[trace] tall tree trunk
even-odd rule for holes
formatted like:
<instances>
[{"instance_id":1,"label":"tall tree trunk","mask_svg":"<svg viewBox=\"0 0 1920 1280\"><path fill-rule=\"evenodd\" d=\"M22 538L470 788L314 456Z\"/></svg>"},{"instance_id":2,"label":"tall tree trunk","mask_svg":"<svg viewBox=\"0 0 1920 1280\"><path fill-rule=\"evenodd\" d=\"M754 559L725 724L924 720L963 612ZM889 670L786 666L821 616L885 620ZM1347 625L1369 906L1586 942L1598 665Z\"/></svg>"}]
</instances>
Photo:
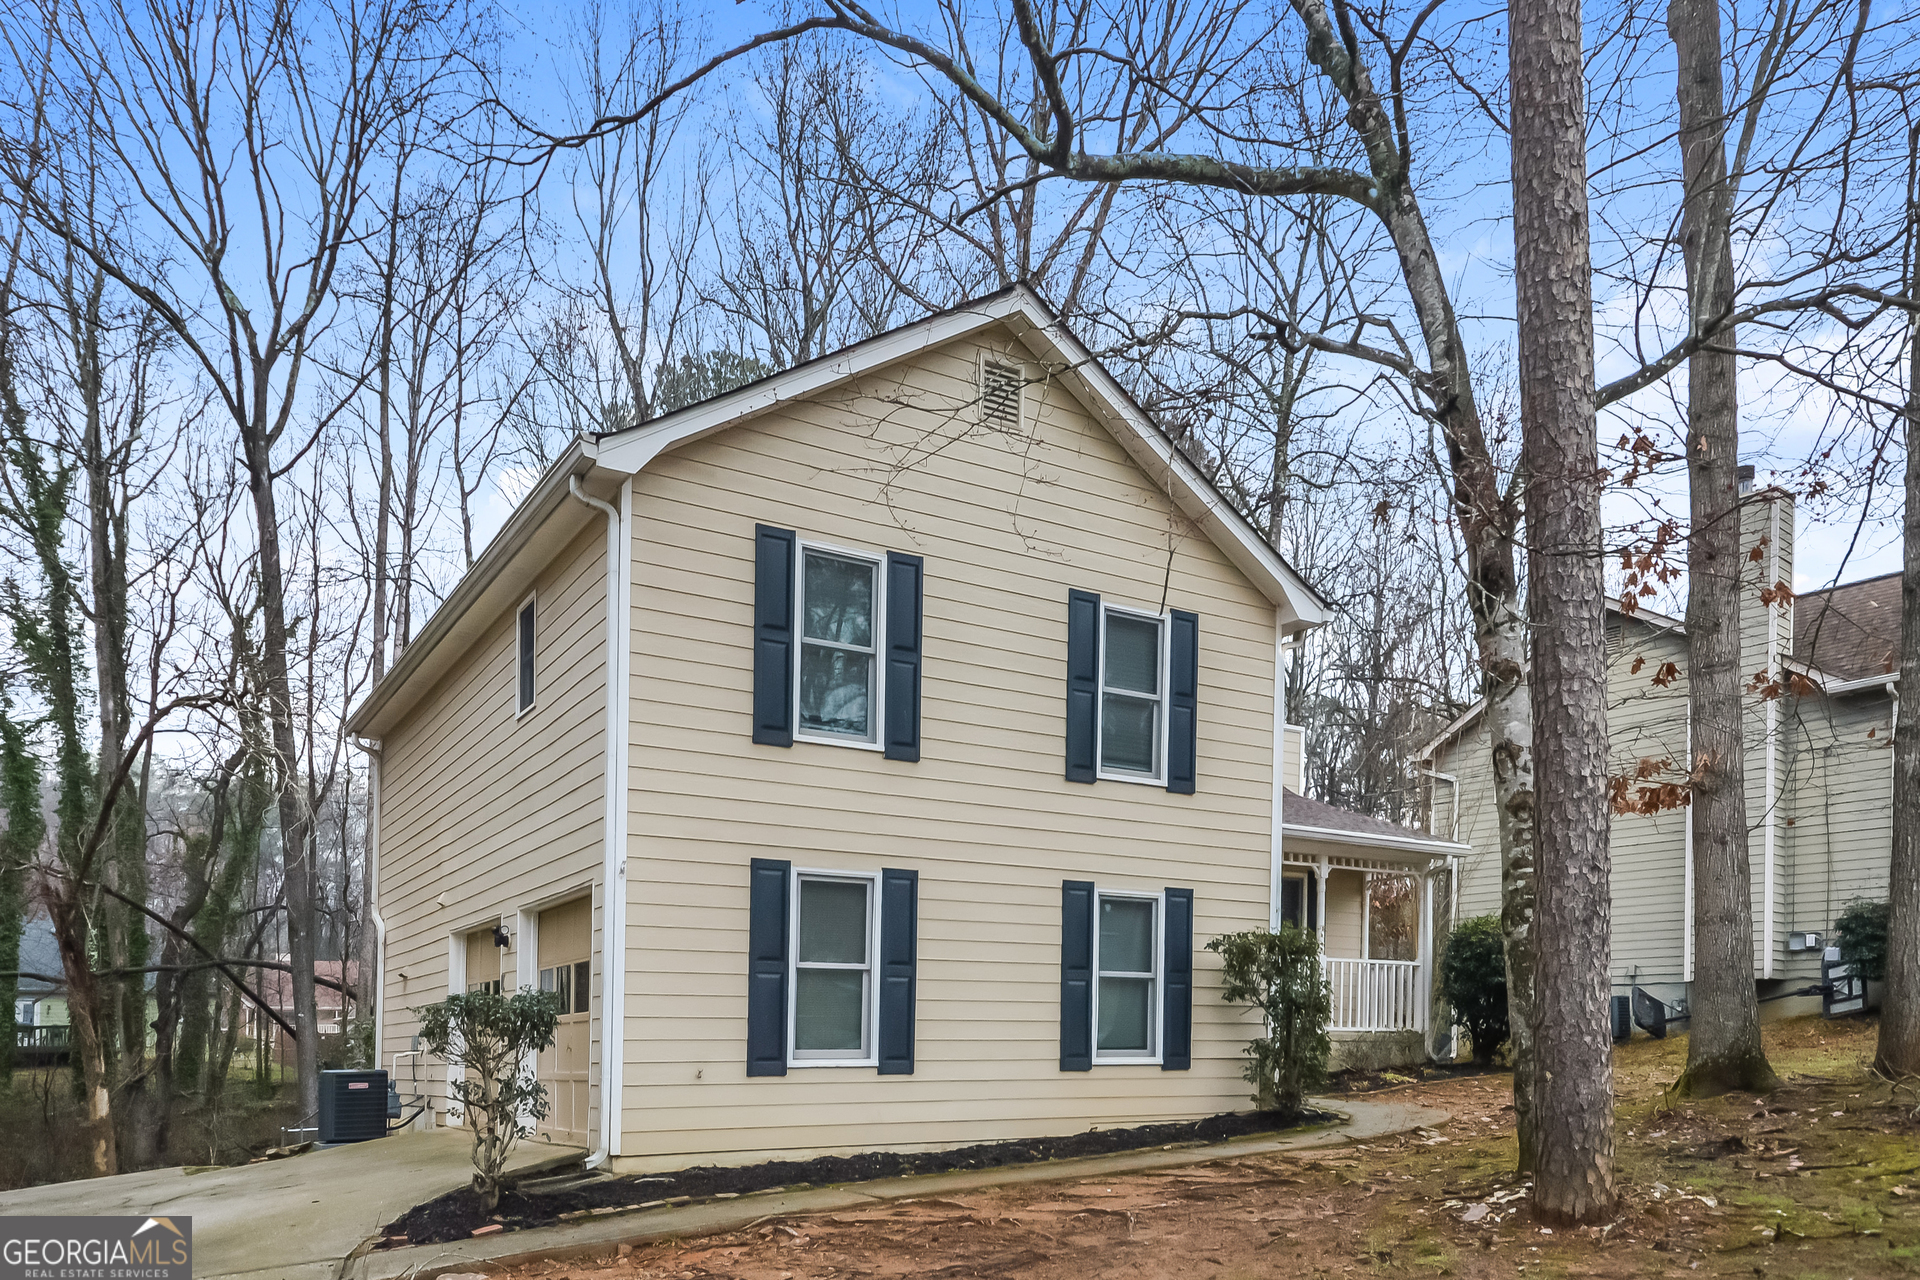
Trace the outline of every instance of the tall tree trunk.
<instances>
[{"instance_id":1,"label":"tall tree trunk","mask_svg":"<svg viewBox=\"0 0 1920 1280\"><path fill-rule=\"evenodd\" d=\"M1905 432L1906 457L1900 666L1898 688L1902 696L1894 731L1893 830L1889 882L1888 951L1876 1061L1878 1071L1893 1078L1920 1075L1920 693L1920 603L1920 315L1916 315L1910 330ZM1908 297L1920 296L1920 264L1915 264Z\"/></svg>"},{"instance_id":2,"label":"tall tree trunk","mask_svg":"<svg viewBox=\"0 0 1920 1280\"><path fill-rule=\"evenodd\" d=\"M1694 956L1687 1067L1675 1087L1681 1094L1714 1095L1731 1090L1770 1092L1778 1083L1762 1049L1755 986L1750 864L1744 764L1741 633L1741 555L1735 334L1730 327L1689 361L1687 451L1691 521L1685 620L1688 652ZM1733 306L1735 291L1719 0L1672 0L1667 26L1677 54L1680 142L1685 198L1681 227L1692 333L1710 332Z\"/></svg>"},{"instance_id":3,"label":"tall tree trunk","mask_svg":"<svg viewBox=\"0 0 1920 1280\"><path fill-rule=\"evenodd\" d=\"M1535 1213L1548 1222L1587 1223L1607 1217L1614 1207L1612 1075L1607 1019L1610 955L1610 882L1604 596L1593 360L1594 349L1585 149L1581 0L1511 0L1509 11L1515 269L1524 472L1527 486L1528 602L1532 627L1531 684L1537 776L1537 883L1532 947L1535 957Z\"/></svg>"},{"instance_id":4,"label":"tall tree trunk","mask_svg":"<svg viewBox=\"0 0 1920 1280\"><path fill-rule=\"evenodd\" d=\"M101 1033L102 1002L88 953L88 928L78 892L55 893L49 912L66 979L70 1030L70 1052L79 1059L84 1117L84 1141L87 1163L94 1177L118 1173L118 1153L105 1048Z\"/></svg>"},{"instance_id":5,"label":"tall tree trunk","mask_svg":"<svg viewBox=\"0 0 1920 1280\"><path fill-rule=\"evenodd\" d=\"M284 591L285 579L269 446L256 425L269 420L265 404L260 404L251 423L240 424L259 545L259 593L263 626L262 658L267 688L268 724L273 750L284 882L295 1058L301 1116L317 1114L319 1053L315 998L316 923L309 826L292 710ZM265 380L255 383L264 396Z\"/></svg>"}]
</instances>

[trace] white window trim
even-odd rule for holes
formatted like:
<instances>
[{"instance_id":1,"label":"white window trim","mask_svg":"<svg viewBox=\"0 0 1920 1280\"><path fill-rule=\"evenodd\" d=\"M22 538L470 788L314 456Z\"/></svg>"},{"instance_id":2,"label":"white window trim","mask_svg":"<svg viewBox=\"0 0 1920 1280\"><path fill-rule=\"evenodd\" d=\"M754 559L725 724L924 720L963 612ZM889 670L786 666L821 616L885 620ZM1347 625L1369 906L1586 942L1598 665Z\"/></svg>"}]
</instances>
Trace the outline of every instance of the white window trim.
<instances>
[{"instance_id":1,"label":"white window trim","mask_svg":"<svg viewBox=\"0 0 1920 1280\"><path fill-rule=\"evenodd\" d=\"M1098 779L1133 783L1157 787L1165 787L1169 734L1170 612L1158 614L1102 601L1099 625L1099 654L1095 735L1096 775ZM1107 637L1107 618L1108 614L1118 614L1153 622L1158 626L1158 706L1155 753L1157 769L1152 775L1108 768L1104 762L1104 710L1108 690L1106 676L1108 650Z\"/></svg>"},{"instance_id":2,"label":"white window trim","mask_svg":"<svg viewBox=\"0 0 1920 1280\"><path fill-rule=\"evenodd\" d=\"M538 655L540 630L537 603L537 591L530 593L513 612L514 661L512 679L516 721L522 719L539 705ZM524 706L520 706L520 647L521 637L520 620L529 608L534 609L534 630L533 659L534 673L532 696Z\"/></svg>"},{"instance_id":3,"label":"white window trim","mask_svg":"<svg viewBox=\"0 0 1920 1280\"><path fill-rule=\"evenodd\" d=\"M1090 1036L1092 1065L1158 1065L1162 1063L1164 1046L1165 922L1165 891L1103 890L1096 885L1094 896L1091 1021ZM1109 897L1148 901L1154 903L1154 927L1150 958L1153 967L1149 1011L1153 1028L1151 1053L1147 1055L1100 1050L1099 1046L1100 996L1102 969L1100 953L1100 903Z\"/></svg>"},{"instance_id":4,"label":"white window trim","mask_svg":"<svg viewBox=\"0 0 1920 1280\"><path fill-rule=\"evenodd\" d=\"M787 979L785 1040L787 1064L790 1069L826 1067L878 1067L878 954L880 943L880 877L878 872L855 872L838 869L797 867L790 870L788 890L789 915L786 966ZM866 882L868 886L868 944L863 1016L865 1041L869 1052L864 1056L840 1057L797 1056L795 1031L800 913L800 885L803 878Z\"/></svg>"},{"instance_id":5,"label":"white window trim","mask_svg":"<svg viewBox=\"0 0 1920 1280\"><path fill-rule=\"evenodd\" d=\"M793 653L791 714L795 740L869 751L884 751L883 732L886 667L885 655L886 555L822 542L797 539L798 549L795 559ZM873 620L871 624L873 674L869 713L871 739L858 739L843 735L808 732L803 728L800 713L802 659L807 641L805 630L805 564L808 551L874 564Z\"/></svg>"}]
</instances>

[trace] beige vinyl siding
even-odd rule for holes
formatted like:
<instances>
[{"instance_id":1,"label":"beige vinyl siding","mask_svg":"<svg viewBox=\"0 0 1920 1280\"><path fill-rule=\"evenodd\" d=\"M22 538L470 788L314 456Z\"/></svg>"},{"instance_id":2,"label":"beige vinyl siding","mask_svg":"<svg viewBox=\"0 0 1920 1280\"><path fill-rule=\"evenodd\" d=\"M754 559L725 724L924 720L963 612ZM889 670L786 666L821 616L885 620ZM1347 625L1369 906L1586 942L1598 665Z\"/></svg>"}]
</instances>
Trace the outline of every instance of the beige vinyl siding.
<instances>
[{"instance_id":1,"label":"beige vinyl siding","mask_svg":"<svg viewBox=\"0 0 1920 1280\"><path fill-rule=\"evenodd\" d=\"M1210 1114L1246 1105L1240 1052L1251 1024L1221 1002L1208 937L1266 921L1273 769L1273 609L1210 542L1190 531L1155 486L1060 388L1028 387L1032 440L974 427L976 348L967 343L931 353L821 402L792 405L662 457L636 479L630 946L623 1165L660 1168L696 1153L744 1160L809 1151L923 1147ZM922 759L890 762L877 752L802 742L787 750L750 743L755 522L848 548L926 556ZM870 1068L794 1068L782 1079L744 1076L749 859L788 858L796 868L869 872L895 866L920 872L916 1072L880 1077ZM1067 589L1085 587L1116 603L1158 611L1164 583L1168 605L1200 614L1199 795L1119 782L1073 785L1063 780ZM1061 880L1089 879L1110 890L1195 890L1194 1067L1184 1073L1137 1065L1058 1071Z\"/></svg>"},{"instance_id":2,"label":"beige vinyl siding","mask_svg":"<svg viewBox=\"0 0 1920 1280\"><path fill-rule=\"evenodd\" d=\"M1684 809L1647 816L1619 815L1612 820L1612 972L1615 982L1684 982L1686 813ZM1687 684L1684 674L1685 644L1681 635L1642 620L1613 617L1608 630L1610 772L1631 773L1640 760L1674 762L1660 777L1674 778L1687 757L1685 736ZM1473 850L1462 858L1458 919L1500 914L1501 856L1487 730L1483 719L1477 719L1437 758L1435 767L1460 778L1460 840ZM1668 661L1682 668L1682 674L1664 687L1653 682Z\"/></svg>"},{"instance_id":3,"label":"beige vinyl siding","mask_svg":"<svg viewBox=\"0 0 1920 1280\"><path fill-rule=\"evenodd\" d=\"M508 923L514 948L495 957L505 987L513 987L522 943L518 911L598 880L603 862L606 625L604 523L594 521L536 579L536 706L516 719L516 600L385 738L382 747L380 814L381 908L388 930L383 1063L408 1046L416 1024L410 1009L447 995L450 936L457 930ZM444 1081L444 1067L421 1066L421 1080ZM401 1067L401 1089L409 1092L412 1067ZM428 1089L437 1106L444 1092L436 1082Z\"/></svg>"},{"instance_id":4,"label":"beige vinyl siding","mask_svg":"<svg viewBox=\"0 0 1920 1280\"><path fill-rule=\"evenodd\" d=\"M1364 873L1349 869L1334 868L1329 871L1327 880L1326 913L1324 932L1324 952L1328 957L1349 958L1364 958L1362 946L1364 923L1365 901L1363 891Z\"/></svg>"},{"instance_id":5,"label":"beige vinyl siding","mask_svg":"<svg viewBox=\"0 0 1920 1280\"><path fill-rule=\"evenodd\" d=\"M1891 790L1892 703L1882 690L1868 690L1833 698L1811 697L1784 700L1783 716L1787 751L1791 761L1788 800L1791 816L1787 858L1788 870L1780 906L1783 932L1813 930L1829 936L1836 918L1852 900L1885 898L1892 833ZM1818 953L1805 957L1789 956L1795 975L1808 969L1817 974Z\"/></svg>"}]
</instances>

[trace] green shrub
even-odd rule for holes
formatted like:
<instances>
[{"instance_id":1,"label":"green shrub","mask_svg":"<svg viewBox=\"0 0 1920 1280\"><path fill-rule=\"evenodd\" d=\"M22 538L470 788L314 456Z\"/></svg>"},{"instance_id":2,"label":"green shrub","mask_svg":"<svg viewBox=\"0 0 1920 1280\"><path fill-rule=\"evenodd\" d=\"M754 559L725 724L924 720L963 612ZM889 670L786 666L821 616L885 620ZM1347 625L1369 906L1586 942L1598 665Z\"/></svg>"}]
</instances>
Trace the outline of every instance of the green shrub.
<instances>
[{"instance_id":1,"label":"green shrub","mask_svg":"<svg viewBox=\"0 0 1920 1280\"><path fill-rule=\"evenodd\" d=\"M549 1113L546 1091L529 1066L534 1055L554 1044L559 1005L554 993L524 989L509 996L485 990L453 995L436 1004L417 1009L421 1048L461 1069L449 1087L449 1114L466 1117L472 1133L473 1189L490 1212L498 1204L506 1161L526 1122L544 1119Z\"/></svg>"},{"instance_id":2,"label":"green shrub","mask_svg":"<svg viewBox=\"0 0 1920 1280\"><path fill-rule=\"evenodd\" d=\"M1857 900L1848 904L1835 922L1836 941L1843 961L1853 965L1858 976L1873 981L1883 981L1885 977L1888 943L1889 902Z\"/></svg>"},{"instance_id":3,"label":"green shrub","mask_svg":"<svg viewBox=\"0 0 1920 1280\"><path fill-rule=\"evenodd\" d=\"M1222 956L1225 981L1224 1001L1249 1004L1261 1012L1267 1034L1248 1043L1243 1075L1256 1089L1253 1100L1260 1109L1299 1114L1308 1093L1326 1083L1330 1047L1331 995L1319 961L1319 942L1315 934L1287 924L1277 932L1260 929L1225 935L1208 942L1207 949Z\"/></svg>"},{"instance_id":4,"label":"green shrub","mask_svg":"<svg viewBox=\"0 0 1920 1280\"><path fill-rule=\"evenodd\" d=\"M1450 934L1441 959L1440 976L1442 993L1452 1008L1454 1024L1465 1028L1471 1040L1474 1061L1481 1065L1491 1064L1498 1048L1509 1038L1508 999L1503 936L1498 917L1484 916L1462 921Z\"/></svg>"}]
</instances>

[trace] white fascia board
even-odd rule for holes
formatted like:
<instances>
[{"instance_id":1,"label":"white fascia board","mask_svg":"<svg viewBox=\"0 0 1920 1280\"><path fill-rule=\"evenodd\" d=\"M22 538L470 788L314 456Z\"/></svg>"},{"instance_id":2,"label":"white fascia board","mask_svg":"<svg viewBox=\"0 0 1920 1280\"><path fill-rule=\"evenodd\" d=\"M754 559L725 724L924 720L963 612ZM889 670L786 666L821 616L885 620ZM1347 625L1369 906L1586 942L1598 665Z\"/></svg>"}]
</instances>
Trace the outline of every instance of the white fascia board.
<instances>
[{"instance_id":1,"label":"white fascia board","mask_svg":"<svg viewBox=\"0 0 1920 1280\"><path fill-rule=\"evenodd\" d=\"M626 476L616 471L610 475L593 440L578 439L551 464L461 580L348 719L348 732L373 739L380 738L456 656L464 653L505 608L517 605L548 560L593 518L591 511L568 495L569 480L577 475L591 488L613 491Z\"/></svg>"},{"instance_id":2,"label":"white fascia board","mask_svg":"<svg viewBox=\"0 0 1920 1280\"><path fill-rule=\"evenodd\" d=\"M1401 852L1426 857L1466 854L1471 852L1471 845L1462 843L1421 838L1410 833L1404 838L1284 823L1283 834L1309 840L1358 846L1388 851Z\"/></svg>"},{"instance_id":3,"label":"white fascia board","mask_svg":"<svg viewBox=\"0 0 1920 1280\"><path fill-rule=\"evenodd\" d=\"M1267 545L1152 423L1094 356L1062 326L1036 294L1022 285L911 324L644 425L597 438L601 464L633 475L663 453L898 361L1005 323L1032 353L1060 377L1138 464L1287 618L1288 635L1322 624L1331 619L1331 608L1290 565Z\"/></svg>"},{"instance_id":4,"label":"white fascia board","mask_svg":"<svg viewBox=\"0 0 1920 1280\"><path fill-rule=\"evenodd\" d=\"M1897 689L1898 672L1890 672L1849 679L1835 679L1806 661L1787 657L1781 662L1785 669L1806 679L1823 694L1830 696L1883 688L1891 693Z\"/></svg>"}]
</instances>

